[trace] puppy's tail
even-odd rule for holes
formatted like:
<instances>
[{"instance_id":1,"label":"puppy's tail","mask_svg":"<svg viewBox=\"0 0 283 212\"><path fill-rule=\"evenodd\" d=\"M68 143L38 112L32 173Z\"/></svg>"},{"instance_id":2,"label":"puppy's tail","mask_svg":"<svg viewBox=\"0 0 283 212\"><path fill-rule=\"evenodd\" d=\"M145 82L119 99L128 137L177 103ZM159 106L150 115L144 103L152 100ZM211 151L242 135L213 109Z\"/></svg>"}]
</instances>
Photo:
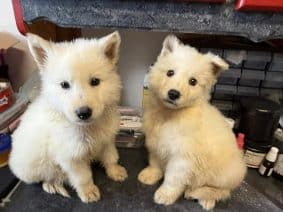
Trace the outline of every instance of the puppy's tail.
<instances>
[{"instance_id":1,"label":"puppy's tail","mask_svg":"<svg viewBox=\"0 0 283 212\"><path fill-rule=\"evenodd\" d=\"M195 189L191 191L185 191L185 198L189 199L208 200L213 200L217 201L226 199L230 197L230 190L222 188L211 187L207 186L203 186Z\"/></svg>"}]
</instances>

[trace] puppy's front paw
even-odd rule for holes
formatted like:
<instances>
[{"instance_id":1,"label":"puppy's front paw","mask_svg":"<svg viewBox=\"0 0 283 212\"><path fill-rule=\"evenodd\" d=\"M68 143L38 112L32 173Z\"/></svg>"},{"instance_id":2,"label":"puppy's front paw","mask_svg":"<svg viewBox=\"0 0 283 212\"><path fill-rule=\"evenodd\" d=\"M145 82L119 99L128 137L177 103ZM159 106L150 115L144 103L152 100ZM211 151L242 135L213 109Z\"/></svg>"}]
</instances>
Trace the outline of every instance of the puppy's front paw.
<instances>
[{"instance_id":1,"label":"puppy's front paw","mask_svg":"<svg viewBox=\"0 0 283 212\"><path fill-rule=\"evenodd\" d=\"M51 183L47 182L43 182L42 187L44 191L48 193L53 194L57 193L65 197L70 197L70 196L67 191L64 187L63 185L59 184Z\"/></svg>"},{"instance_id":2,"label":"puppy's front paw","mask_svg":"<svg viewBox=\"0 0 283 212\"><path fill-rule=\"evenodd\" d=\"M106 172L109 178L113 179L112 180L121 182L125 180L128 177L127 172L125 168L117 164L113 164L115 165L112 165L106 168Z\"/></svg>"},{"instance_id":3,"label":"puppy's front paw","mask_svg":"<svg viewBox=\"0 0 283 212\"><path fill-rule=\"evenodd\" d=\"M204 208L202 209L208 210L212 210L215 206L215 200L199 200L199 204Z\"/></svg>"},{"instance_id":4,"label":"puppy's front paw","mask_svg":"<svg viewBox=\"0 0 283 212\"><path fill-rule=\"evenodd\" d=\"M177 200L178 196L173 190L166 188L163 186L162 186L155 192L154 197L154 199L155 203L160 204L166 205L170 205L174 203Z\"/></svg>"},{"instance_id":5,"label":"puppy's front paw","mask_svg":"<svg viewBox=\"0 0 283 212\"><path fill-rule=\"evenodd\" d=\"M99 190L97 186L93 184L92 184L88 186L86 186L78 191L78 195L82 201L83 202L87 203L94 202L98 201L100 198L100 194Z\"/></svg>"},{"instance_id":6,"label":"puppy's front paw","mask_svg":"<svg viewBox=\"0 0 283 212\"><path fill-rule=\"evenodd\" d=\"M141 171L138 176L138 180L142 183L148 185L152 185L158 182L162 177L162 173L159 169L151 167L147 167Z\"/></svg>"}]
</instances>

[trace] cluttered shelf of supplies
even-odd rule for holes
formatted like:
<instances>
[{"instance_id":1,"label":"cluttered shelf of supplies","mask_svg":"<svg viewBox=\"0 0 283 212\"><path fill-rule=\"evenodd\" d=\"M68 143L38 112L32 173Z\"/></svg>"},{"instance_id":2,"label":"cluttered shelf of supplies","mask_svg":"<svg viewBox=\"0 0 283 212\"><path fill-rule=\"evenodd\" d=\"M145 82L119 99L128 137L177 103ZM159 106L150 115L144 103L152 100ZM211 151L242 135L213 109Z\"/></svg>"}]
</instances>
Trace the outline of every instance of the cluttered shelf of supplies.
<instances>
[{"instance_id":1,"label":"cluttered shelf of supplies","mask_svg":"<svg viewBox=\"0 0 283 212\"><path fill-rule=\"evenodd\" d=\"M49 207L49 211L61 209L63 203L68 205L65 211L75 207L82 211L94 210L95 209L100 210L104 209L108 211L111 204L117 209L129 210L138 207L150 211L162 211L166 208L153 204L152 197L153 190L157 187L151 187L143 194L145 187L135 181L139 170L146 165L146 153L144 149L144 135L141 130L142 122L142 110L137 108L129 107L119 107L119 111L121 115L120 125L120 129L116 137L116 144L121 154L120 162L126 166L129 171L129 178L125 184L117 184L109 182L103 170L98 168L94 173L97 184L102 185L104 198L96 204L86 205L80 202L78 198L74 197L67 199L54 195L50 195L42 191L39 185L30 186L22 183L17 185L15 190L10 189L16 184L15 179L9 172L8 168L1 169L7 177L4 189L2 195L3 200L0 206L10 211L18 210L24 203L28 203L31 198L34 204L25 204L25 211L40 210L45 207L45 202L53 201L53 205ZM246 179L241 186L232 196L231 200L220 204L218 209L225 209L229 208L230 211L249 210L280 211L283 206L282 191L282 163L276 163L272 177L266 178L261 176L257 170L264 159L271 146L277 147L281 151L277 153L278 161L282 160L283 134L282 130L278 129L278 105L275 103L267 108L258 108L266 105L264 104L248 104L238 101L239 106L248 108L244 117L248 124L240 125L241 131L245 133L245 144L248 149L243 151L247 165L251 168L248 173ZM4 112L0 114L1 117L8 113L15 115L10 121L6 122L1 125L1 132L12 132L18 121L10 126L22 113L26 108L28 102L32 102L37 95L40 89L40 83L38 71L34 71L28 80L20 89L16 96L16 102L8 109ZM268 52L260 53L251 51L239 50L242 60L233 60L235 52L230 52L224 49L209 49L213 52L218 52L221 56L224 52L224 56L231 63L235 63L232 68L233 70L239 66L245 71L245 62L258 71L253 76L258 76L260 72L273 73L273 70L265 70L266 67L275 67L276 73L282 73L280 68L282 64L277 60L270 61L270 57ZM191 201L190 204L182 199L174 205L169 207L168 210L175 209L179 211L191 210L200 211L201 209L197 204ZM258 128L258 124L269 121L263 118L258 121L253 119L252 112L256 112L260 117L264 111L272 115L273 119L268 120L275 123L271 128ZM222 112L228 116L227 121L232 128L236 126L233 116L229 116L234 112L228 111L234 107L220 107L216 104ZM146 104L148 92L147 77L145 76L143 104ZM271 79L271 87L275 82L275 88L271 88L279 91L281 87L276 89L276 81L282 79L277 77L274 82ZM236 76L228 74L228 79L232 76L241 78L244 74L241 70L241 73ZM12 109L19 107L17 102L21 102L22 107L18 110ZM260 130L262 138L258 140L258 134ZM259 98L251 95L248 99ZM121 194L128 197L124 199L121 198ZM208 49L199 49L204 53ZM8 195L9 191L13 191L13 195ZM238 143L241 148L243 148L243 143ZM233 93L235 97L241 94ZM264 66L264 70L259 69ZM237 98L232 98L236 102ZM276 67L280 67L278 71ZM238 86L237 82L234 86ZM260 92L262 88L258 88ZM263 101L259 99L259 103ZM238 136L239 139L244 139ZM261 64L263 61L265 65Z\"/></svg>"},{"instance_id":2,"label":"cluttered shelf of supplies","mask_svg":"<svg viewBox=\"0 0 283 212\"><path fill-rule=\"evenodd\" d=\"M41 0L15 0L13 6L17 8L15 11L17 19L22 19L24 22L29 24L41 19L49 21L59 26L68 27L88 27L105 28L136 29L158 31L163 31L193 33L235 35L244 36L254 41L258 41L281 38L283 37L283 14L270 12L266 13L260 12L249 13L235 10L235 1L227 1L223 4L205 4L195 3L193 4L180 1L168 1L114 0L85 0L81 1L71 0L63 1ZM23 12L18 12L20 8Z\"/></svg>"}]
</instances>

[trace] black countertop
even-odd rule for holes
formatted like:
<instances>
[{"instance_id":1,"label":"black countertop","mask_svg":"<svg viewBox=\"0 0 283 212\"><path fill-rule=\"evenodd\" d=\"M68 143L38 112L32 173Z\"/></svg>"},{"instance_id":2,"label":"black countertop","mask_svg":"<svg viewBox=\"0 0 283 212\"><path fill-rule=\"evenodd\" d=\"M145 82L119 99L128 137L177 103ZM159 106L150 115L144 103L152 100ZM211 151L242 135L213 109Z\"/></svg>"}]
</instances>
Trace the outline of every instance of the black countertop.
<instances>
[{"instance_id":1,"label":"black countertop","mask_svg":"<svg viewBox=\"0 0 283 212\"><path fill-rule=\"evenodd\" d=\"M149 186L143 185L137 181L137 176L140 170L147 165L147 154L145 150L141 149L120 149L121 163L127 168L129 176L128 180L122 183L114 182L106 177L103 169L94 165L94 180L100 189L102 197L100 201L96 203L86 204L81 202L74 191L70 191L72 198L64 198L58 195L51 195L44 192L39 184L31 185L27 185L22 182L12 197L10 203L7 203L3 210L13 212L20 212L24 211L29 212L34 211L47 212L82 211L80 212L91 211L163 211L203 211L196 201L185 200L182 196L174 205L166 207L158 205L153 202L153 195L158 186ZM218 202L214 211L256 211L276 212L282 211L283 205L283 182L277 180L272 178L263 178L254 170L249 170L246 179L239 188L232 193L232 198L224 202Z\"/></svg>"},{"instance_id":2,"label":"black countertop","mask_svg":"<svg viewBox=\"0 0 283 212\"><path fill-rule=\"evenodd\" d=\"M16 184L17 184L18 180L10 171L8 166L6 166L1 168L0 169L0 200L5 197Z\"/></svg>"},{"instance_id":3,"label":"black countertop","mask_svg":"<svg viewBox=\"0 0 283 212\"><path fill-rule=\"evenodd\" d=\"M258 12L239 12L234 9L235 1L229 1L225 4L184 3L180 1L156 0L151 1L145 0L66 0L62 1L46 0L20 0L23 13L23 20L28 23L34 22L40 19L52 22L60 26L75 27L93 27L134 29L163 31L193 33L208 34L217 34L245 36L254 41L259 41L283 37L283 14L270 12L266 13Z\"/></svg>"}]
</instances>

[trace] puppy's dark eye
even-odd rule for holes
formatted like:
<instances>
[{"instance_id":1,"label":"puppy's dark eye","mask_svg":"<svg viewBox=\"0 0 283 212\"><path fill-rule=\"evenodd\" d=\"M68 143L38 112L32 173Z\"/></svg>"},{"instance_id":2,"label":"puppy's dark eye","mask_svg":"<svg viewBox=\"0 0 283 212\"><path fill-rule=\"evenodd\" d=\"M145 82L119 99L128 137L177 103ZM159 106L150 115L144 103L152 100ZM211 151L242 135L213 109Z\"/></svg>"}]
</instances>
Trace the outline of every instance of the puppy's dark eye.
<instances>
[{"instance_id":1,"label":"puppy's dark eye","mask_svg":"<svg viewBox=\"0 0 283 212\"><path fill-rule=\"evenodd\" d=\"M170 77L171 77L175 74L174 70L168 70L167 72L167 76Z\"/></svg>"},{"instance_id":2,"label":"puppy's dark eye","mask_svg":"<svg viewBox=\"0 0 283 212\"><path fill-rule=\"evenodd\" d=\"M195 86L197 84L197 80L195 78L191 78L189 79L189 83L191 86Z\"/></svg>"},{"instance_id":3,"label":"puppy's dark eye","mask_svg":"<svg viewBox=\"0 0 283 212\"><path fill-rule=\"evenodd\" d=\"M61 87L64 89L69 89L70 88L70 84L66 81L64 81L60 83Z\"/></svg>"},{"instance_id":4,"label":"puppy's dark eye","mask_svg":"<svg viewBox=\"0 0 283 212\"><path fill-rule=\"evenodd\" d=\"M92 78L90 82L90 85L93 86L98 86L100 83L100 79L96 78Z\"/></svg>"}]
</instances>

